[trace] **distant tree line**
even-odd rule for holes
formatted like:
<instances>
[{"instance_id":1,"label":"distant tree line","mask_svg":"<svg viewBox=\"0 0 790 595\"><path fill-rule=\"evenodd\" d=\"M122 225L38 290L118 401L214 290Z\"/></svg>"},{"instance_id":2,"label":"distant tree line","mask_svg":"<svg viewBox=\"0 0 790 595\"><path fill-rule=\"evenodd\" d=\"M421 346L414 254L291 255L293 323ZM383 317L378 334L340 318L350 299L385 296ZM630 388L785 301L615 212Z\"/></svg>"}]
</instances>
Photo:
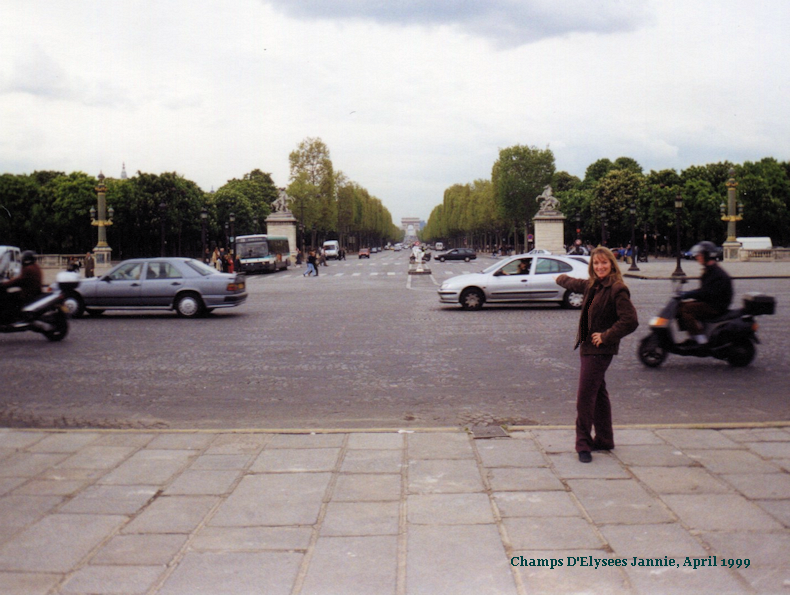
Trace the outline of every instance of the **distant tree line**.
<instances>
[{"instance_id":1,"label":"distant tree line","mask_svg":"<svg viewBox=\"0 0 790 595\"><path fill-rule=\"evenodd\" d=\"M294 199L290 208L298 220L305 237L305 245L319 246L325 239L338 239L343 246L356 250L360 247L380 246L403 237L403 231L394 224L390 213L379 199L373 196L364 188L349 179L340 171L335 171L327 145L319 138L307 138L289 155L290 171L290 183L286 192Z\"/></svg>"},{"instance_id":2,"label":"distant tree line","mask_svg":"<svg viewBox=\"0 0 790 595\"><path fill-rule=\"evenodd\" d=\"M739 236L770 236L775 245L790 245L790 163L768 158L739 165L726 162L690 167L679 173L670 169L646 173L633 158L599 159L587 168L583 180L564 171L555 171L554 156L550 150L518 145L501 150L493 166L491 179L453 185L445 190L442 203L434 208L421 236L426 241L443 240L454 246L469 245L482 249L505 245L522 250L539 207L536 197L550 184L566 219L565 243L571 244L577 237L577 215L581 239L587 243L600 244L605 229L608 246L626 246L631 240L631 204L635 206L634 225L637 245L652 252L667 247L674 249L676 234L675 197L679 194L684 201L680 215L682 248L705 239L721 244L726 238L726 223L721 220L720 204L727 201L726 183L734 169L738 200L743 204L743 219L737 226Z\"/></svg>"},{"instance_id":3,"label":"distant tree line","mask_svg":"<svg viewBox=\"0 0 790 595\"><path fill-rule=\"evenodd\" d=\"M195 183L174 172L155 174L140 172L126 179L105 178L107 207L113 209L113 221L107 233L114 259L160 255L162 221L164 221L165 249L168 255L200 257L202 249L202 210L206 211L207 245L228 246L231 232L237 235L265 232L265 220L272 210L272 202L277 199L278 191L269 173L256 169L237 179L232 179L215 191L205 192ZM0 174L0 244L18 246L41 253L83 254L97 244L96 228L91 225L90 210L97 205L97 178L82 172L37 171L30 174ZM328 150L319 139L307 139L291 155L291 181L287 191L295 200L289 205L305 232L307 245L315 245L324 239L353 238L356 243L388 241L402 234L380 201L333 169Z\"/></svg>"}]
</instances>

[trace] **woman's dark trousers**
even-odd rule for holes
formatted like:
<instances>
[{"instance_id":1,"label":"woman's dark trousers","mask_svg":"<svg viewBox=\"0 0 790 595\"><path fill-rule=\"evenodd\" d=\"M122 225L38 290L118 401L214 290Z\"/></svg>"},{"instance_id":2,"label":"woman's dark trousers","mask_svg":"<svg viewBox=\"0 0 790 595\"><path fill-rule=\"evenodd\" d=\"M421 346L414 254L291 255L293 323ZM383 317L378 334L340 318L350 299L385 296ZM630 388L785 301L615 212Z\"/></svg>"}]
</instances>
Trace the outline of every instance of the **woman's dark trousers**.
<instances>
[{"instance_id":1,"label":"woman's dark trousers","mask_svg":"<svg viewBox=\"0 0 790 595\"><path fill-rule=\"evenodd\" d=\"M611 409L609 395L606 389L605 375L614 355L581 355L581 365L577 398L576 445L577 452L614 448ZM596 435L594 441L592 437L592 430L594 426Z\"/></svg>"}]
</instances>

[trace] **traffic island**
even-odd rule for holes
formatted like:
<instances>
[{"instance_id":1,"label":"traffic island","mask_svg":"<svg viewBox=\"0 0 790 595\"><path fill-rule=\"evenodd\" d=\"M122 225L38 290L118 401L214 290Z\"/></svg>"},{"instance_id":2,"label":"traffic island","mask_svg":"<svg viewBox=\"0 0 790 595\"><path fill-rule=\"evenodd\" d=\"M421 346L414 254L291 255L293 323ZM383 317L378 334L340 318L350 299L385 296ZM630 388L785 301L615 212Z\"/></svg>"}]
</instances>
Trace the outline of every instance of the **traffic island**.
<instances>
[{"instance_id":1,"label":"traffic island","mask_svg":"<svg viewBox=\"0 0 790 595\"><path fill-rule=\"evenodd\" d=\"M411 275L430 275L431 271L424 262L419 264L410 264L408 274Z\"/></svg>"}]
</instances>

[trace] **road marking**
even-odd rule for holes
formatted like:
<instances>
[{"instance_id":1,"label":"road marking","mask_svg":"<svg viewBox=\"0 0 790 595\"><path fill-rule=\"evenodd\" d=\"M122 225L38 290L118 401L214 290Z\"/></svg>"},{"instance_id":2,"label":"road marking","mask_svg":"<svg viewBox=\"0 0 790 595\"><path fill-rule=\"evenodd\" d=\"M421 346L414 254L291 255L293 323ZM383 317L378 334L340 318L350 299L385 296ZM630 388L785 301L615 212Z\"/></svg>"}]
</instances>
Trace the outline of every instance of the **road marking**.
<instances>
[{"instance_id":1,"label":"road marking","mask_svg":"<svg viewBox=\"0 0 790 595\"><path fill-rule=\"evenodd\" d=\"M358 272L354 272L356 273L352 273L352 276L359 276L362 274Z\"/></svg>"},{"instance_id":2,"label":"road marking","mask_svg":"<svg viewBox=\"0 0 790 595\"><path fill-rule=\"evenodd\" d=\"M387 275L390 276L394 276L397 274L394 272L387 272Z\"/></svg>"}]
</instances>

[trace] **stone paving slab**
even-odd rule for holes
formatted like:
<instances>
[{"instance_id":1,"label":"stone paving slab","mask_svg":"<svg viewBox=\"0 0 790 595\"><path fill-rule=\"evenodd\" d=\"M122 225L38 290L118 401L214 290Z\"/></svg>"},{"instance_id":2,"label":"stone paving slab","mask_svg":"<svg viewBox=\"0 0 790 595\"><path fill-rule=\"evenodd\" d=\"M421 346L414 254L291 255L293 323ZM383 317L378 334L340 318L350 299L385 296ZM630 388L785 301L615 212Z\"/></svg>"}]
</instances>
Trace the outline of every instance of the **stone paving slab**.
<instances>
[{"instance_id":1,"label":"stone paving slab","mask_svg":"<svg viewBox=\"0 0 790 595\"><path fill-rule=\"evenodd\" d=\"M580 464L573 449L573 430L539 428L514 432L510 438L476 439L463 431L355 432L273 434L260 432L63 432L0 430L0 593L62 595L142 593L146 595L249 593L437 594L628 593L780 593L790 584L790 482L787 427L700 429L669 427L615 429L616 449L594 454L592 464ZM552 558L563 566L547 567Z\"/></svg>"}]
</instances>

